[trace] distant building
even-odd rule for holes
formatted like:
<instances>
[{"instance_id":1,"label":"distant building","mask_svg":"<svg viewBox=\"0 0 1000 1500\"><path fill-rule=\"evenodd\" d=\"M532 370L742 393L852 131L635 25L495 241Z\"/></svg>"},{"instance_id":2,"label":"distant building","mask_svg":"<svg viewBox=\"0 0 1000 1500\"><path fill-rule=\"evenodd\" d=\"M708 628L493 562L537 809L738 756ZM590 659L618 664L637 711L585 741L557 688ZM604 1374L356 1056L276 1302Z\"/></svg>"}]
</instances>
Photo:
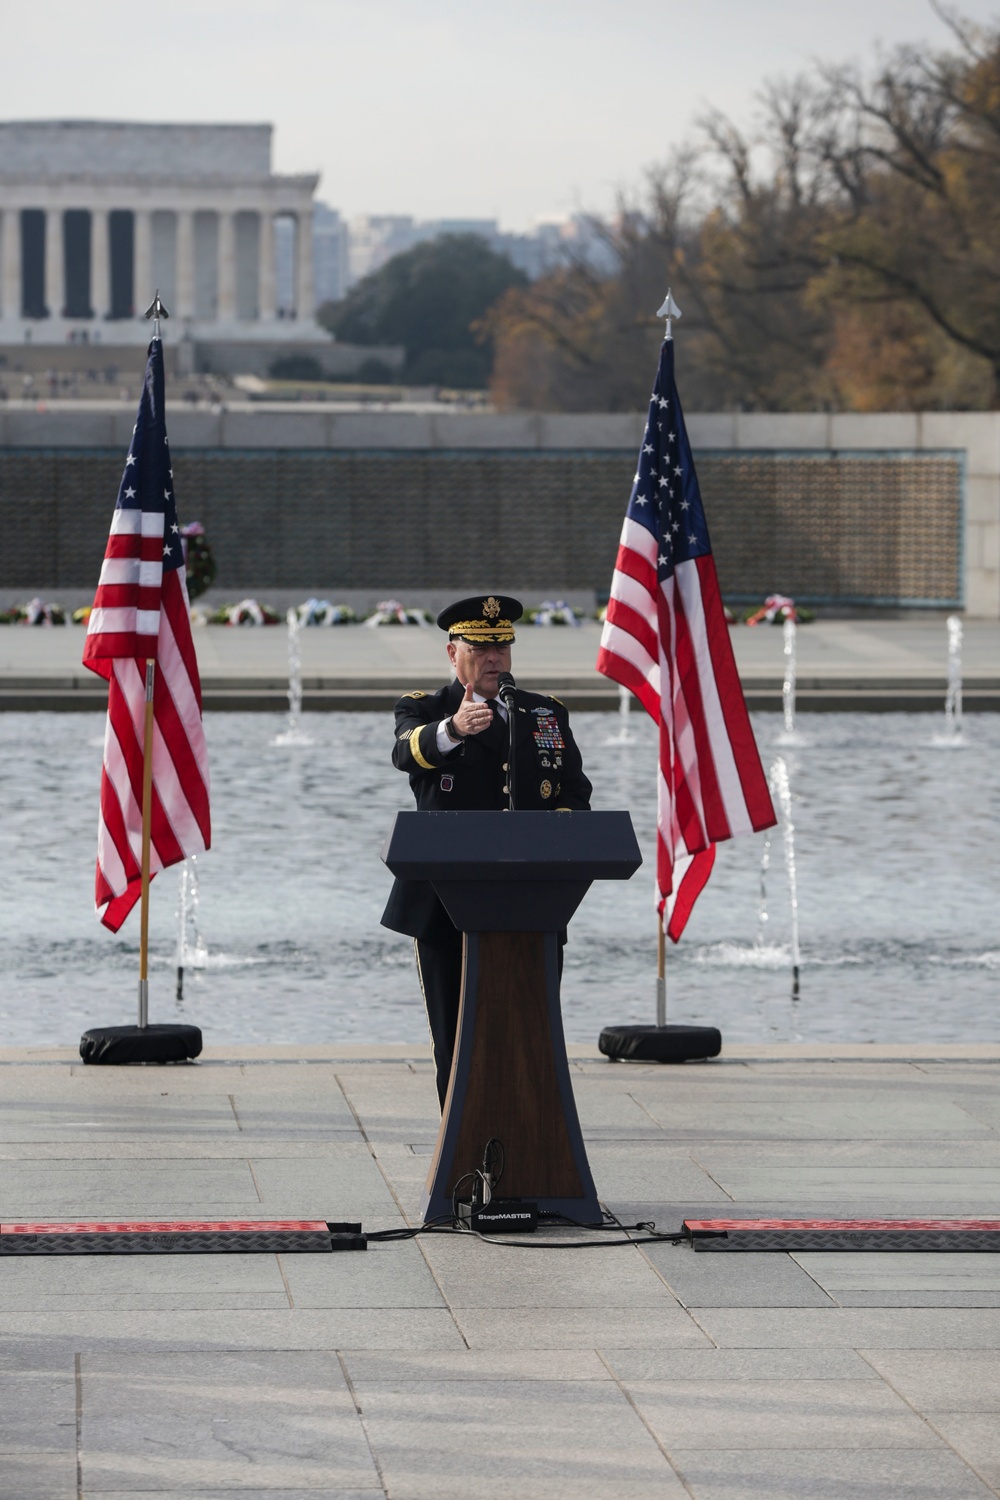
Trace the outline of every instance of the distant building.
<instances>
[{"instance_id":1,"label":"distant building","mask_svg":"<svg viewBox=\"0 0 1000 1500\"><path fill-rule=\"evenodd\" d=\"M314 316L313 195L319 178L312 174L277 176L272 171L270 125L161 124L76 121L0 122L0 345L87 343L140 344L149 336L143 312L157 287L171 315L170 331L196 345L247 343L328 343ZM290 252L284 278L277 275L276 240L283 238Z\"/></svg>"},{"instance_id":2,"label":"distant building","mask_svg":"<svg viewBox=\"0 0 1000 1500\"><path fill-rule=\"evenodd\" d=\"M338 211L321 202L316 202L314 206L313 229L314 259L314 284L316 305L320 308L324 303L339 301L346 294L349 280L348 251L348 226Z\"/></svg>"},{"instance_id":3,"label":"distant building","mask_svg":"<svg viewBox=\"0 0 1000 1500\"><path fill-rule=\"evenodd\" d=\"M380 269L389 260L419 244L449 235L476 235L498 254L506 254L517 268L533 279L574 259L581 259L598 271L611 271L615 259L585 216L540 221L535 228L521 235L500 230L497 219L471 218L451 218L419 220L407 215L362 215L346 223L338 218L344 269L343 294L358 281ZM317 254L317 287L319 283L319 260Z\"/></svg>"}]
</instances>

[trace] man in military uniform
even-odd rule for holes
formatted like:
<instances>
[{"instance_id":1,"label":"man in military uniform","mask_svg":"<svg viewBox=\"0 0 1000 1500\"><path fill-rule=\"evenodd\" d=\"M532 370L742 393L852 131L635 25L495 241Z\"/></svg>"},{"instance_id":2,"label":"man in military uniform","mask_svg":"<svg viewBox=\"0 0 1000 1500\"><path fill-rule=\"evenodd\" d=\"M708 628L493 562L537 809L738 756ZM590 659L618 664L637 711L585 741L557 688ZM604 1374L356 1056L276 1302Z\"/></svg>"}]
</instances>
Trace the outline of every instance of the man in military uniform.
<instances>
[{"instance_id":1,"label":"man in military uniform","mask_svg":"<svg viewBox=\"0 0 1000 1500\"><path fill-rule=\"evenodd\" d=\"M507 707L498 700L499 677L510 672L514 622L522 615L522 605L511 597L488 595L460 600L441 612L436 623L448 633L447 653L455 673L454 681L432 694L406 693L396 704L393 764L408 775L419 810L502 810L508 806L508 762L510 735ZM384 926L414 938L418 970L431 1030L439 1100L444 1107L457 1028L462 966L462 940L429 882L395 880L382 920ZM589 810L591 784L583 772L581 755L570 730L567 710L556 698L515 689L513 710L515 757L514 805L517 810Z\"/></svg>"}]
</instances>

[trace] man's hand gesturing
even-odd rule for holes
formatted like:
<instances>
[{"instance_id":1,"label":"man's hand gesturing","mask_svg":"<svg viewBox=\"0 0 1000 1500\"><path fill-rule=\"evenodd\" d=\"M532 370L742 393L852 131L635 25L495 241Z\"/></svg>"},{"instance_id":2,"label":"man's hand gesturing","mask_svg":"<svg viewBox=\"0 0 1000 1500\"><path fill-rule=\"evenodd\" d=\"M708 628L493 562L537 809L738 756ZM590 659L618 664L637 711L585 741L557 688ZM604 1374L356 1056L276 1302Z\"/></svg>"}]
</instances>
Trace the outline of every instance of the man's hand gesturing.
<instances>
[{"instance_id":1,"label":"man's hand gesturing","mask_svg":"<svg viewBox=\"0 0 1000 1500\"><path fill-rule=\"evenodd\" d=\"M461 704L451 719L451 724L456 734L462 738L480 733L489 727L494 713L487 703L474 701L472 685L467 685Z\"/></svg>"}]
</instances>

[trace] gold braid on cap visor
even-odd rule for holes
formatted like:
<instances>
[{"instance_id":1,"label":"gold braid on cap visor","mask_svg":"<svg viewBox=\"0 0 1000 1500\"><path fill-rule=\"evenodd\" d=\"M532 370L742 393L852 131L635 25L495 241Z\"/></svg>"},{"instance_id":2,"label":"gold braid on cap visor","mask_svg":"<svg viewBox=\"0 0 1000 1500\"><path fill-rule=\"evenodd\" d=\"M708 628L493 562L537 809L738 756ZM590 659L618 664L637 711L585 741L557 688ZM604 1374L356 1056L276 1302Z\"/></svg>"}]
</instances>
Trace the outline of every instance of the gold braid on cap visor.
<instances>
[{"instance_id":1,"label":"gold braid on cap visor","mask_svg":"<svg viewBox=\"0 0 1000 1500\"><path fill-rule=\"evenodd\" d=\"M473 642L486 642L507 643L515 639L512 622L508 620L498 620L494 622L487 622L480 619L452 624L449 628L449 638L460 637Z\"/></svg>"}]
</instances>

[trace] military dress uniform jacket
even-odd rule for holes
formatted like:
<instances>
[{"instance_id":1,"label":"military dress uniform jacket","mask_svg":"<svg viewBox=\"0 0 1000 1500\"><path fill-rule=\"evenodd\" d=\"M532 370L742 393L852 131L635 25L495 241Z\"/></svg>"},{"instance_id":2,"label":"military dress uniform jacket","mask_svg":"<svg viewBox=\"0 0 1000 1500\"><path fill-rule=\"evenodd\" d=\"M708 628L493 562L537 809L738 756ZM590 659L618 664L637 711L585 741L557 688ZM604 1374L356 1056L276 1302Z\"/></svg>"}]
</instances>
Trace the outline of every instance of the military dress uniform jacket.
<instances>
[{"instance_id":1,"label":"military dress uniform jacket","mask_svg":"<svg viewBox=\"0 0 1000 1500\"><path fill-rule=\"evenodd\" d=\"M465 692L457 679L434 694L410 693L396 703L393 765L408 773L418 810L502 810L507 804L508 724L497 711L489 728L479 735L469 736L451 753L442 756L436 744L438 724L458 711ZM581 755L570 730L568 711L554 697L515 690L515 806L517 810L589 810L592 785L583 772ZM381 924L429 943L452 945L460 938L429 883L395 880Z\"/></svg>"}]
</instances>

